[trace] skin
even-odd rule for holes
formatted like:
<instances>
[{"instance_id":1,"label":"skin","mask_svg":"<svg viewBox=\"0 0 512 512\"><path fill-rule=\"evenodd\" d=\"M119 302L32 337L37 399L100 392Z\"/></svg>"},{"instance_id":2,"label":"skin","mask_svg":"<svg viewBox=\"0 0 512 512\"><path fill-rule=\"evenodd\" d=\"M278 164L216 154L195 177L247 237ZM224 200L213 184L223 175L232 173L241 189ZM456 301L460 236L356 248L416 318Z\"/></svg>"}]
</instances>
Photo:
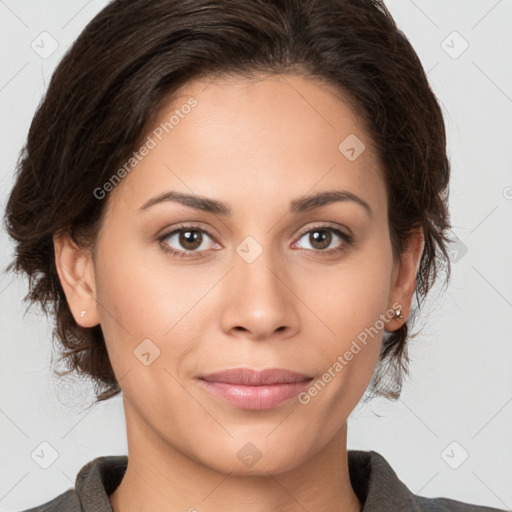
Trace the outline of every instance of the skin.
<instances>
[{"instance_id":1,"label":"skin","mask_svg":"<svg viewBox=\"0 0 512 512\"><path fill-rule=\"evenodd\" d=\"M388 205L382 170L363 126L335 90L320 82L295 75L261 76L260 80L232 78L188 82L160 114L156 127L192 96L199 102L105 199L108 203L94 258L64 236L55 237L56 267L76 322L85 328L101 324L115 374L122 389L127 428L129 465L120 486L109 496L114 512L129 512L137 510L287 512L307 510L360 511L361 503L350 484L347 460L347 419L363 395L377 363L383 332L382 328L307 405L293 398L270 410L252 411L233 406L202 388L197 375L232 368L285 368L319 378L350 346L353 340L396 303L402 306L403 319L388 319L383 330L396 331L408 318L423 241L421 230L414 231L402 259L393 259L387 219ZM140 210L146 201L168 190L204 196L229 204L233 216L225 217L168 201ZM290 201L313 193L341 189L353 193L371 205L371 216L355 201L336 202L302 213L288 213ZM156 237L184 222L192 222L209 231L190 260L164 253L163 244L182 251L193 246L180 244L179 232L161 243ZM332 231L325 250L311 237L320 222L354 235L350 246ZM337 147L350 134L356 134L367 148L352 162ZM149 366L143 365L133 352L145 338L152 340L161 353ZM250 264L235 251L247 236L253 237L264 251ZM250 468L236 456L246 443L252 443L263 456ZM325 255L326 249L345 248L338 254Z\"/></svg>"}]
</instances>

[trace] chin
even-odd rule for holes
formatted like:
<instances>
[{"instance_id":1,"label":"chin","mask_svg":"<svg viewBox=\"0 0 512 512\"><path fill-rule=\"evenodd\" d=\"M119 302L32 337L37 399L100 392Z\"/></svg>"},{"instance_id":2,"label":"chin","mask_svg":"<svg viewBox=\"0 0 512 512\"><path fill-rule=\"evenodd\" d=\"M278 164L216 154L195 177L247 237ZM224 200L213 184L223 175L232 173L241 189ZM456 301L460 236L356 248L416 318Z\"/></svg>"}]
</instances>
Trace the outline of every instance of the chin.
<instances>
[{"instance_id":1,"label":"chin","mask_svg":"<svg viewBox=\"0 0 512 512\"><path fill-rule=\"evenodd\" d=\"M296 445L284 445L270 442L263 437L258 440L240 442L231 440L230 446L217 446L218 450L211 452L206 460L204 450L201 454L200 462L205 465L223 473L229 473L233 476L264 476L283 473L293 469L309 456L300 449L306 445L299 439Z\"/></svg>"}]
</instances>

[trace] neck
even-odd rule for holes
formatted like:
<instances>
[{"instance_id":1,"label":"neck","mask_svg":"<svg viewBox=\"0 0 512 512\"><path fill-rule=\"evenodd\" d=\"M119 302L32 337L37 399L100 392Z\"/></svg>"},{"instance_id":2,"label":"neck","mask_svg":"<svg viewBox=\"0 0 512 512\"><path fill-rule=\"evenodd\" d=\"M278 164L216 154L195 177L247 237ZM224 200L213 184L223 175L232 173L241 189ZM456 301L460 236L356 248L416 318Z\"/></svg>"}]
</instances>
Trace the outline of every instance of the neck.
<instances>
[{"instance_id":1,"label":"neck","mask_svg":"<svg viewBox=\"0 0 512 512\"><path fill-rule=\"evenodd\" d=\"M229 512L242 509L248 512L267 512L271 511L296 512L307 510L323 510L353 512L360 512L361 504L350 483L346 445L347 427L346 423L320 452L292 469L278 474L248 475L236 475L222 473L182 453L161 438L144 421L125 401L128 448L128 465L123 479L118 487L109 497L114 512L150 511Z\"/></svg>"}]
</instances>

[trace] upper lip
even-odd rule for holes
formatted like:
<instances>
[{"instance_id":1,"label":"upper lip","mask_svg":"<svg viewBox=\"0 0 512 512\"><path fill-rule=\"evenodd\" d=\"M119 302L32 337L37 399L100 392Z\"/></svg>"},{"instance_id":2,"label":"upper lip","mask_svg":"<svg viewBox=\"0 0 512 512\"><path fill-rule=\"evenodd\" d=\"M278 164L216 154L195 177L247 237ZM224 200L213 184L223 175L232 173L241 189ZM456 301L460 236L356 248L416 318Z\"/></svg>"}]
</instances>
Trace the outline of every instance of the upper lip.
<instances>
[{"instance_id":1,"label":"upper lip","mask_svg":"<svg viewBox=\"0 0 512 512\"><path fill-rule=\"evenodd\" d=\"M310 380L312 377L308 375L284 369L272 368L262 370L258 370L247 368L235 368L199 376L203 380L214 382L219 382L248 385L264 385L288 383L292 383Z\"/></svg>"}]
</instances>

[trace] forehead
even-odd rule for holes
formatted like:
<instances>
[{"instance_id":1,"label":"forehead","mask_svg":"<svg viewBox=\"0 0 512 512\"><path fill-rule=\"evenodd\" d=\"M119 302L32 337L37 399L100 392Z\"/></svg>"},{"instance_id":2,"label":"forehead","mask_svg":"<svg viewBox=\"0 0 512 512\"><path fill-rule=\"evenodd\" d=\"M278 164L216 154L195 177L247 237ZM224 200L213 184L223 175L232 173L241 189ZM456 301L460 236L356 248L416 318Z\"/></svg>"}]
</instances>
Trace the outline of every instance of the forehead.
<instances>
[{"instance_id":1,"label":"forehead","mask_svg":"<svg viewBox=\"0 0 512 512\"><path fill-rule=\"evenodd\" d=\"M369 202L384 201L382 173L370 140L359 118L337 90L322 82L296 75L273 75L254 78L230 77L206 78L189 82L180 88L159 112L143 143L149 142L152 147L115 189L112 194L131 210L138 208L152 195L170 190L222 198L227 202L254 197L289 201L288 196L295 198L311 191L344 186L356 193L365 193Z\"/></svg>"}]
</instances>

